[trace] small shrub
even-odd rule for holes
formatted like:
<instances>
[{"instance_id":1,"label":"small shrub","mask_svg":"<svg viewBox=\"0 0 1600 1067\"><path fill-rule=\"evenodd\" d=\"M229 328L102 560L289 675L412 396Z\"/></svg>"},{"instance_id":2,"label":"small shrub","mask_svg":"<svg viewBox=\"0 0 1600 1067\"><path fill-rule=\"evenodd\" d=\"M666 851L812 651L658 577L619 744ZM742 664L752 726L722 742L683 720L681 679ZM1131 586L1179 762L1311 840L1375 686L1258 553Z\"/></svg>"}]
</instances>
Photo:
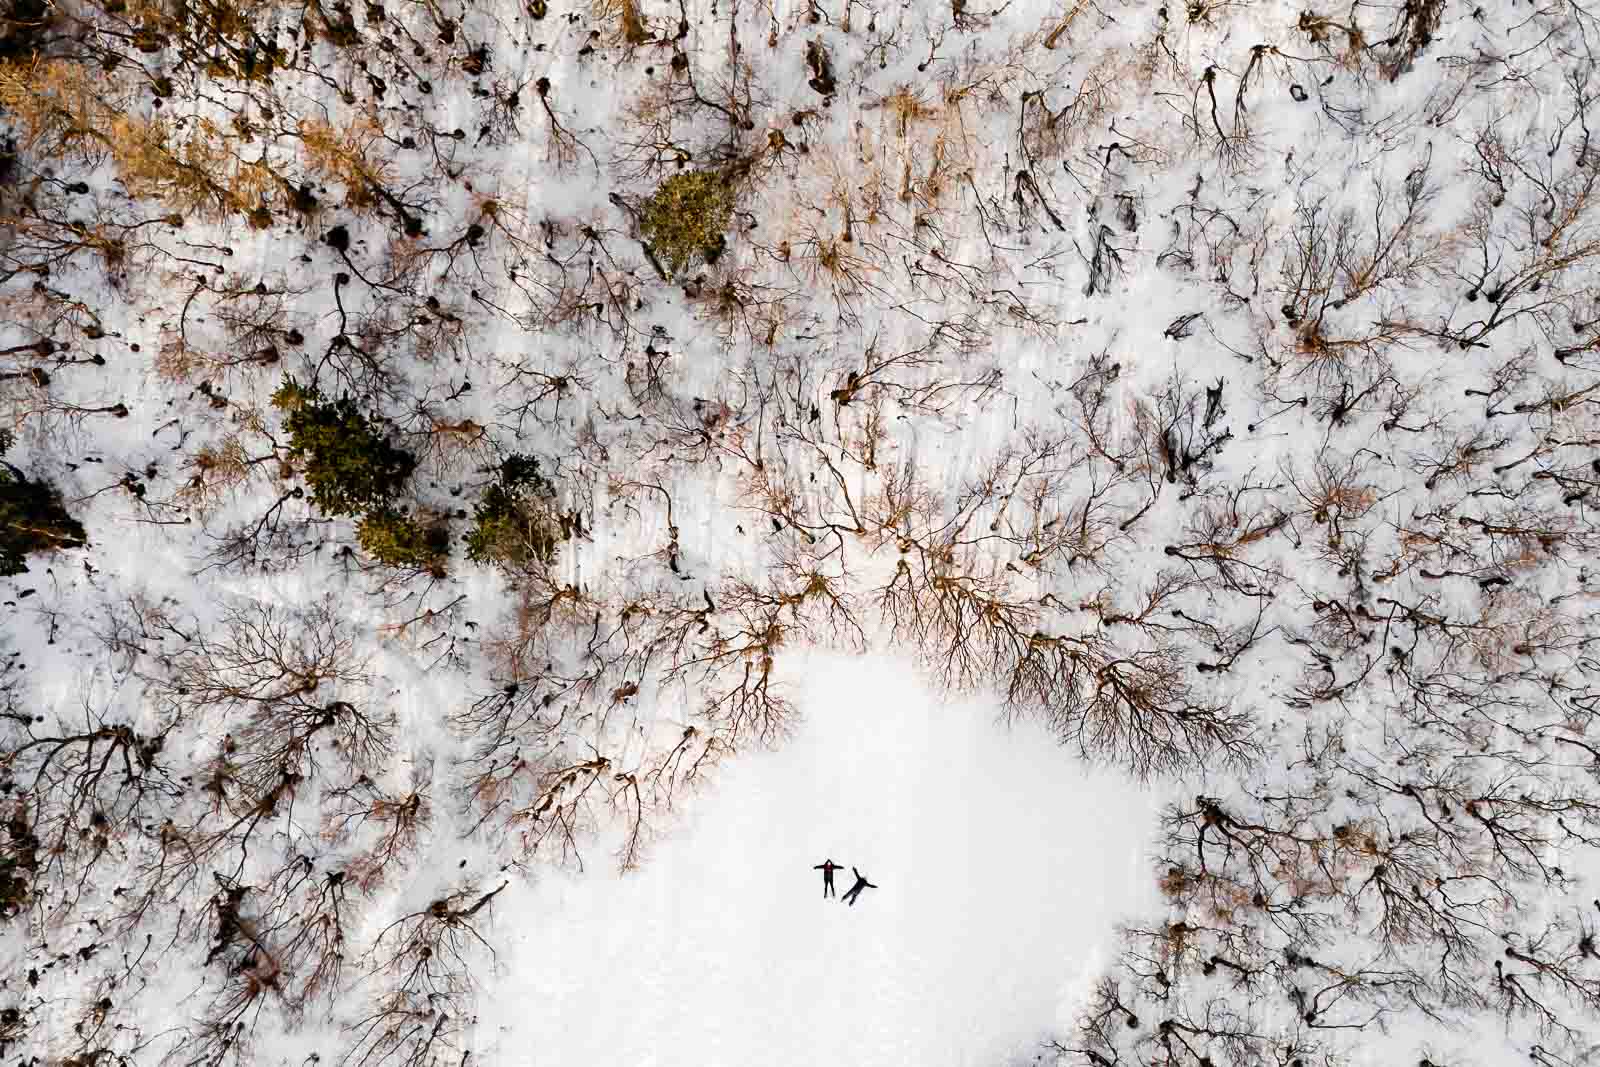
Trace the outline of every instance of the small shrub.
<instances>
[{"instance_id":1,"label":"small shrub","mask_svg":"<svg viewBox=\"0 0 1600 1067\"><path fill-rule=\"evenodd\" d=\"M466 537L467 557L474 562L493 563L515 568L551 563L558 544L566 535L558 517L553 513L554 487L539 472L537 459L515 454L502 463L497 480L489 486L475 509L473 527Z\"/></svg>"},{"instance_id":2,"label":"small shrub","mask_svg":"<svg viewBox=\"0 0 1600 1067\"><path fill-rule=\"evenodd\" d=\"M84 527L68 514L58 491L47 483L30 480L15 466L0 460L0 577L26 572L25 557L30 554L82 546L86 539ZM13 438L7 431L0 431L0 455L9 448Z\"/></svg>"},{"instance_id":3,"label":"small shrub","mask_svg":"<svg viewBox=\"0 0 1600 1067\"><path fill-rule=\"evenodd\" d=\"M357 526L358 541L364 551L378 562L392 567L423 569L442 574L444 561L448 554L448 531L443 523L426 521L391 508L384 508L369 513L359 520Z\"/></svg>"},{"instance_id":4,"label":"small shrub","mask_svg":"<svg viewBox=\"0 0 1600 1067\"><path fill-rule=\"evenodd\" d=\"M401 492L417 463L413 454L390 445L378 422L362 414L353 400L346 396L335 402L326 401L315 387L303 387L287 376L272 398L273 405L286 412L285 426L290 435L290 458L305 461L304 474L316 506L327 515L349 515L383 507Z\"/></svg>"},{"instance_id":5,"label":"small shrub","mask_svg":"<svg viewBox=\"0 0 1600 1067\"><path fill-rule=\"evenodd\" d=\"M691 171L675 174L664 180L644 206L641 221L641 233L670 275L676 275L696 258L714 259L724 243L723 235L732 214L732 195L721 173L714 171Z\"/></svg>"}]
</instances>

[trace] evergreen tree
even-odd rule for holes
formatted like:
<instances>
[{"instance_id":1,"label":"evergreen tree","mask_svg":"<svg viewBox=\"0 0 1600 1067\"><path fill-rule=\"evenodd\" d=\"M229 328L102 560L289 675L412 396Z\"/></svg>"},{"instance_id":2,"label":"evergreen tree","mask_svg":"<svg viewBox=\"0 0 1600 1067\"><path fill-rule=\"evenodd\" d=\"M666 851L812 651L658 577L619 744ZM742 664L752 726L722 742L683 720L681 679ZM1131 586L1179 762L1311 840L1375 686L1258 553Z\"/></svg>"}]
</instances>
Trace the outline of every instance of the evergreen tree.
<instances>
[{"instance_id":1,"label":"evergreen tree","mask_svg":"<svg viewBox=\"0 0 1600 1067\"><path fill-rule=\"evenodd\" d=\"M425 521L390 507L367 513L357 524L358 541L363 549L378 562L394 567L424 569L442 572L442 565L448 554L448 531L443 523Z\"/></svg>"},{"instance_id":2,"label":"evergreen tree","mask_svg":"<svg viewBox=\"0 0 1600 1067\"><path fill-rule=\"evenodd\" d=\"M714 262L725 244L724 234L732 214L733 198L724 176L717 171L687 171L668 177L644 205L640 223L641 232L669 275L676 276L697 258Z\"/></svg>"},{"instance_id":3,"label":"evergreen tree","mask_svg":"<svg viewBox=\"0 0 1600 1067\"><path fill-rule=\"evenodd\" d=\"M350 515L384 507L400 493L417 464L414 455L389 443L378 421L365 416L347 395L335 402L326 401L314 386L301 386L288 376L273 396L273 405L286 412L285 424L290 436L290 458L304 461L304 475L318 509L329 515Z\"/></svg>"},{"instance_id":4,"label":"evergreen tree","mask_svg":"<svg viewBox=\"0 0 1600 1067\"><path fill-rule=\"evenodd\" d=\"M47 483L30 480L15 466L0 460L0 576L26 572L25 557L29 554L83 546L86 538L84 527L67 513L58 491ZM9 432L0 430L0 455L9 449L13 439Z\"/></svg>"},{"instance_id":5,"label":"evergreen tree","mask_svg":"<svg viewBox=\"0 0 1600 1067\"><path fill-rule=\"evenodd\" d=\"M554 486L540 474L537 458L514 454L501 464L497 480L488 487L475 509L473 527L466 537L467 555L470 560L519 567L553 561L558 542L566 536L558 517L553 513Z\"/></svg>"}]
</instances>

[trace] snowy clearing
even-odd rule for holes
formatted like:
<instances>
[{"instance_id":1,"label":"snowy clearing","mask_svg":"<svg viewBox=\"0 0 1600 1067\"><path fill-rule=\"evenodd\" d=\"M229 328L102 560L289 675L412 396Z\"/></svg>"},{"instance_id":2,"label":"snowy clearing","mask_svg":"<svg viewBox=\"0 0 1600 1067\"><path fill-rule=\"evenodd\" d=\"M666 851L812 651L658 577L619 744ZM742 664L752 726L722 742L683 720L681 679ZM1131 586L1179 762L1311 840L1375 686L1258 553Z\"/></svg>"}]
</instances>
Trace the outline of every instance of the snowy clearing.
<instances>
[{"instance_id":1,"label":"snowy clearing","mask_svg":"<svg viewBox=\"0 0 1600 1067\"><path fill-rule=\"evenodd\" d=\"M1059 751L1035 723L1000 724L993 703L947 704L915 679L914 665L881 654L855 658L813 653L796 665L802 726L782 748L735 762L665 837L638 875L618 881L605 869L546 876L529 888L510 889L496 929L501 959L478 1016L489 1062L538 1066L589 1063L660 1067L760 1063L780 1067L827 1063L874 1067L1032 1063L1043 1033L1069 1024L1116 945L1116 924L1154 902L1145 849L1160 793L1090 769ZM823 876L810 868L829 856L845 866L836 888L846 890L852 864L877 885L852 906L821 898Z\"/></svg>"}]
</instances>

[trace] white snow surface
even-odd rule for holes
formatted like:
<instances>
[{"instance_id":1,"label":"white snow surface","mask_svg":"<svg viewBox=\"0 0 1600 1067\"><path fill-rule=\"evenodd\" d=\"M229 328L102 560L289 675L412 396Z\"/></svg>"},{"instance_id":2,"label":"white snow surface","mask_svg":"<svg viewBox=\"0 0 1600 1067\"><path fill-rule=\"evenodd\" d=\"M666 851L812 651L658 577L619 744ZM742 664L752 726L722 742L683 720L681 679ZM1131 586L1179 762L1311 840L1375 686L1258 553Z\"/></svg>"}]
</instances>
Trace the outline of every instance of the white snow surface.
<instances>
[{"instance_id":1,"label":"white snow surface","mask_svg":"<svg viewBox=\"0 0 1600 1067\"><path fill-rule=\"evenodd\" d=\"M1150 906L1155 895L1145 851L1161 792L1087 767L1062 751L1035 722L1001 723L992 701L947 702L918 681L914 665L885 653L856 657L814 652L797 665L802 725L784 746L733 761L631 878L619 879L604 865L512 885L498 919L499 965L480 1006L479 1029L489 1062L526 1065L611 1064L644 1067L737 1064L949 1065L1031 1063L1046 1029L1069 1026L1087 988L1115 953L1116 923ZM853 907L822 896L822 874L810 868L828 857L846 867L835 875L840 896L850 887L852 865L874 883Z\"/></svg>"},{"instance_id":2,"label":"white snow surface","mask_svg":"<svg viewBox=\"0 0 1600 1067\"><path fill-rule=\"evenodd\" d=\"M481 269L569 294L534 249L549 219L574 277L627 283L618 318L543 331L543 295L493 316L477 304L478 266L429 267L424 287L470 324L457 347L395 344L393 389L360 381L409 447L427 447L440 423L474 419L486 439L425 457L415 504L469 510L493 463L512 451L541 455L589 530L562 549L554 582L584 588L612 626L636 596L693 609L716 593L719 633L736 633L735 578L790 596L815 572L838 579L874 645L885 630L877 604L898 560L893 537L855 537L852 517L916 474L930 494L900 520L931 544L956 522L1023 532L960 561L1040 617L1040 632L1178 649L1198 691L1253 713L1266 756L1248 776L1203 766L1157 787L1086 765L1032 716L1001 722L993 695L944 696L921 676L946 654L938 641L857 655L818 597L788 608L776 674L795 688L794 734L772 748L744 744L652 821L645 861L621 878L609 844L628 809L598 791L660 758L714 692L756 657L730 655L720 677L690 672L624 700L609 673L551 749L550 765L606 756L578 864L514 854L521 824L471 833L462 762L480 737L449 719L499 686L483 646L512 629L516 598L499 575L455 557L446 580L397 582L355 553L352 521L318 519L277 463L259 463L205 513L184 501L199 449L237 432L250 458L282 448L270 396L285 372L305 375L344 327L322 230L348 221L362 270L384 264L394 227L340 207L337 187L303 240L195 225L153 241L217 236L245 281L308 286L285 319L309 338L276 365L215 372L216 399L155 373L194 263L154 257L146 307L88 268L53 281L104 311L101 367L46 359L59 407L37 417L17 385L18 442L6 458L61 487L93 550L42 558L4 585L7 653L29 673L16 738L128 723L148 737L170 727L165 758L181 773L204 774L237 712L168 721L146 689L185 642L134 624L155 603L186 633L209 632L235 603L300 609L331 597L371 673L351 698L397 721L378 784L384 797L430 796L421 842L352 910L350 958L334 996L305 1015L258 1003L236 1063L336 1064L395 979L368 955L374 937L457 892L463 908L504 882L467 947L450 1009L476 1018L426 1062L487 1067L1011 1064L1077 1037L1084 996L1103 974L1145 1015L1136 1062L1163 1062L1154 1026L1232 1004L1262 1040L1202 1046L1220 1067L1299 1041L1310 1064L1503 1064L1549 1042L1493 985L1500 930L1595 922L1596 879L1561 892L1513 879L1459 1010L1421 1030L1414 1011L1362 1029L1380 966L1373 848L1351 854L1310 933L1275 927L1224 894L1180 908L1158 898L1157 809L1211 793L1242 822L1296 790L1314 799L1281 824L1302 834L1369 833L1387 849L1433 822L1410 788L1434 770L1440 797L1489 788L1450 745L1399 758L1399 651L1430 669L1430 619L1486 620L1470 677L1538 668L1571 688L1527 698L1549 723L1589 700L1593 520L1561 496L1592 460L1595 411L1590 395L1593 274L1596 209L1567 238L1586 255L1567 277L1516 285L1493 346L1457 347L1424 332L1489 314L1478 290L1539 257L1515 223L1543 214L1543 181L1575 188L1586 171L1573 125L1593 95L1537 45L1578 54L1592 32L1586 9L1451 6L1414 74L1363 70L1334 20L1314 40L1299 6L1017 3L955 31L951 3L833 4L819 27L808 5L703 3L643 5L659 43L636 55L609 38L591 59L590 3L553 4L542 22L509 3L467 13L473 36L496 44L494 77L523 88L521 128L502 146L460 142L460 160L522 245L490 236ZM93 925L119 908L120 882L160 850L155 805L129 806L72 922L44 923L74 880L40 878L37 921L0 939L0 988L42 1039L5 1055L59 1063L103 1045L130 1064L182 1062L245 968L208 959L218 886L205 876L179 886L124 943ZM749 215L710 281L754 279L749 316L721 320L643 263L631 213L660 174L635 175L618 116L667 83L667 45L682 10L702 86L726 74L728 21L737 15L761 106L746 148L789 137L740 207ZM262 887L307 854L319 875L278 911L289 915L379 833L342 837L315 818L339 777L329 768L233 873ZM1298 287L1296 266L1339 239L1354 264L1396 243L1397 203L1413 177L1426 188L1427 269L1335 302L1349 264ZM1090 83L1119 90L1020 184L1019 99L1057 108ZM1199 928L1169 1004L1131 976L1118 923ZM1207 391L1227 386L1197 487L1166 481L1143 418L1186 426L1200 449ZM218 538L257 522L275 500L306 552L283 564L215 565ZM1107 625L1167 569L1204 576L1172 602L1190 616L1182 636ZM967 511L960 496L992 463L1008 485L1021 455L1058 490L1031 518L1022 493ZM1504 147L1527 157L1482 252L1460 235ZM1247 97L1251 153L1227 161L1204 120L1202 70L1224 102ZM1274 597L1245 596L1229 558L1181 567L1163 549L1232 535L1242 563L1273 575ZM868 284L829 291L813 242L852 227ZM456 185L430 191L430 243L447 245L474 216ZM1283 307L1300 298L1347 348L1310 359ZM1505 665L1534 607L1566 622L1532 664ZM831 46L843 88L829 107L807 85L806 40ZM1207 963L1243 914L1265 932L1232 948L1265 994ZM855 908L820 896L826 856L874 880ZM472 129L478 106L454 83L426 109L431 127ZM1550 524L1558 535L1520 545L1459 521L1465 515ZM200 831L235 819L189 790L172 810ZM1079 521L1102 532L1086 563L1049 531ZM528 371L575 376L562 403L534 401ZM1088 292L1089 256L1107 233L1119 268ZM564 159L550 130L559 117L599 153ZM707 154L719 119L703 114L673 134ZM341 291L362 316L395 300L360 281ZM1298 981L1327 1014L1313 1030L1282 990ZM818 533L801 537L761 509L781 497ZM195 314L191 342L231 353L232 337ZM1063 21L1084 19L1057 47L1009 48ZM665 350L659 393L635 380L648 345ZM1213 873L1237 875L1246 853L1211 838ZM1363 8L1347 17L1380 41L1396 16ZM0 346L32 344L38 328L0 318ZM1343 792L1368 765L1394 777L1358 796ZM1551 844L1539 863L1582 851L1531 817ZM1145 469L1088 449L1090 427ZM548 782L535 777L508 803L530 811ZM1544 292L1569 300L1574 314L1536 317ZM787 300L767 343L759 299ZM1577 778L1586 763L1540 763L1539 774ZM1283 964L1286 946L1316 956L1320 970ZM1299 892L1270 869L1276 909ZM1389 319L1417 332L1363 341ZM545 112L530 85L546 74L555 87ZM1057 432L1066 444L1041 460L1030 448ZM1360 550L1354 579L1333 531ZM1574 1020L1588 1009L1536 989ZM1494 734L1504 768L1522 751Z\"/></svg>"}]
</instances>

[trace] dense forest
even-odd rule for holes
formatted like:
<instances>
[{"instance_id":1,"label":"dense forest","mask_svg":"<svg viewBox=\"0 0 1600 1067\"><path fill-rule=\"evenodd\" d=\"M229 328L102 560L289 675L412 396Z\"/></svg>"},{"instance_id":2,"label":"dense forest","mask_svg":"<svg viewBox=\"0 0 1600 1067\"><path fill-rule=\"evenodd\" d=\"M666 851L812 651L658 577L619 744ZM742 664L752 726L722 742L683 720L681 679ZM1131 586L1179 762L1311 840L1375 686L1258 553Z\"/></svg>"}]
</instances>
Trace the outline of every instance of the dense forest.
<instances>
[{"instance_id":1,"label":"dense forest","mask_svg":"<svg viewBox=\"0 0 1600 1067\"><path fill-rule=\"evenodd\" d=\"M599 866L626 878L729 760L783 743L797 725L786 653L910 649L941 691L991 694L1057 738L1063 775L1084 760L1174 792L1149 851L1164 908L1133 918L1079 1021L1040 1043L1041 1062L1108 1067L1303 1067L1357 1064L1370 1035L1438 1025L1487 1035L1483 1061L1576 1067L1600 1050L1600 615L1600 161L1600 11L1586 1L1363 0L1314 10L1256 0L931 0L920 2L0 0L0 731L0 1061L25 1065L466 1064L504 888L553 867Z\"/></svg>"}]
</instances>

